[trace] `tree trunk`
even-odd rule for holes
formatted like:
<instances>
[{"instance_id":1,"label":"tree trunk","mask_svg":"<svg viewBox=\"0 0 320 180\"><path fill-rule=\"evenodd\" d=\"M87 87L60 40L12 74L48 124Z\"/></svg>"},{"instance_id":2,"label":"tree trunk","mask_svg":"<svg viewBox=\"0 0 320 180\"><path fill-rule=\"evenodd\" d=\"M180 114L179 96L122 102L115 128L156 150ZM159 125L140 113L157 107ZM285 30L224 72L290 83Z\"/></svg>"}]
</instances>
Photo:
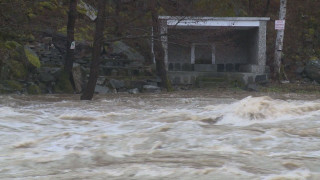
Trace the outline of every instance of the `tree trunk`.
<instances>
[{"instance_id":1,"label":"tree trunk","mask_svg":"<svg viewBox=\"0 0 320 180\"><path fill-rule=\"evenodd\" d=\"M77 1L79 0L70 0L69 5L68 19L67 30L67 41L66 48L67 50L65 58L65 66L64 68L67 73L71 78L72 74L72 69L73 65L74 53L75 50L70 48L71 46L71 44L74 40L74 30L76 21L77 11Z\"/></svg>"},{"instance_id":2,"label":"tree trunk","mask_svg":"<svg viewBox=\"0 0 320 180\"><path fill-rule=\"evenodd\" d=\"M283 30L278 30L277 33L276 44L275 48L274 63L274 75L277 80L280 80L281 66L281 59L283 47L284 32L284 28ZM285 20L286 14L286 8L287 0L280 0L280 5L279 20Z\"/></svg>"},{"instance_id":3,"label":"tree trunk","mask_svg":"<svg viewBox=\"0 0 320 180\"><path fill-rule=\"evenodd\" d=\"M263 17L264 16L266 16L268 14L270 5L270 0L267 0L266 7L264 13Z\"/></svg>"},{"instance_id":4,"label":"tree trunk","mask_svg":"<svg viewBox=\"0 0 320 180\"><path fill-rule=\"evenodd\" d=\"M165 53L162 44L161 38L163 35L161 34L160 25L158 17L157 8L157 4L156 0L152 0L151 3L150 8L152 15L152 24L154 39L154 52L156 64L157 73L158 75L161 79L161 87L166 88L168 92L169 91L172 91L172 88L170 80L168 79L166 67L165 62Z\"/></svg>"},{"instance_id":5,"label":"tree trunk","mask_svg":"<svg viewBox=\"0 0 320 180\"><path fill-rule=\"evenodd\" d=\"M106 19L106 0L99 0L98 3L98 13L96 21L96 27L94 41L92 55L92 60L90 70L90 75L88 83L86 88L82 96L81 95L81 100L92 100L97 80L99 71L100 56L101 52L101 48L103 41L103 35L104 27Z\"/></svg>"}]
</instances>

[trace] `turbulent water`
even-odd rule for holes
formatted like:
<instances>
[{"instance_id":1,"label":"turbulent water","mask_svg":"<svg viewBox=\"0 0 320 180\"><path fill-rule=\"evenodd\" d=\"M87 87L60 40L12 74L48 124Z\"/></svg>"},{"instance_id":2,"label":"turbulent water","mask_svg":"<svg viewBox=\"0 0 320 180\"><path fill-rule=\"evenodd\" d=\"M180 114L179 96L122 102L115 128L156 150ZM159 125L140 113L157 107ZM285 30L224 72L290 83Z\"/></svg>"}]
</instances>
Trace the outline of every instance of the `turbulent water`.
<instances>
[{"instance_id":1,"label":"turbulent water","mask_svg":"<svg viewBox=\"0 0 320 180\"><path fill-rule=\"evenodd\" d=\"M179 179L188 180L201 179L220 180L225 179L290 180L303 179L320 180L320 101L284 100L271 99L270 97L249 97L242 99L202 97L201 98L154 95L144 96L134 96L124 95L117 97L99 97L94 101L77 101L78 97L56 96L0 96L0 179L120 179L134 179L138 180L149 179Z\"/></svg>"}]
</instances>

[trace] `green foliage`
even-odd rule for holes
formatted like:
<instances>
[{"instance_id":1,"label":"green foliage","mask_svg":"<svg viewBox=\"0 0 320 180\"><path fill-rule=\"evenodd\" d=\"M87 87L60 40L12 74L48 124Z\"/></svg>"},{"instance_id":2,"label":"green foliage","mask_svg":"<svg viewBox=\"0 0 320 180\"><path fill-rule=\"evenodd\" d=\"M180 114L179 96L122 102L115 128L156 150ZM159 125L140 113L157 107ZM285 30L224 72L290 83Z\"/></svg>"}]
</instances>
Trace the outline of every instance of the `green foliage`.
<instances>
[{"instance_id":1,"label":"green foliage","mask_svg":"<svg viewBox=\"0 0 320 180\"><path fill-rule=\"evenodd\" d=\"M93 38L94 26L86 25L84 25L80 27L76 27L75 30L75 40L80 41L93 41Z\"/></svg>"},{"instance_id":2,"label":"green foliage","mask_svg":"<svg viewBox=\"0 0 320 180\"><path fill-rule=\"evenodd\" d=\"M24 50L26 56L29 62L34 66L38 68L41 66L39 58L37 55L33 53L30 49L25 47Z\"/></svg>"},{"instance_id":3,"label":"green foliage","mask_svg":"<svg viewBox=\"0 0 320 180\"><path fill-rule=\"evenodd\" d=\"M39 7L40 9L44 9L53 10L57 8L57 7L53 2L43 1L44 2L39 2Z\"/></svg>"},{"instance_id":4,"label":"green foliage","mask_svg":"<svg viewBox=\"0 0 320 180\"><path fill-rule=\"evenodd\" d=\"M66 35L67 33L67 26L65 26L61 27L61 28L57 30L58 32Z\"/></svg>"},{"instance_id":5,"label":"green foliage","mask_svg":"<svg viewBox=\"0 0 320 180\"><path fill-rule=\"evenodd\" d=\"M62 71L59 76L56 84L54 88L55 93L72 93L74 92L71 82L70 82L68 73L67 73L64 71Z\"/></svg>"}]
</instances>

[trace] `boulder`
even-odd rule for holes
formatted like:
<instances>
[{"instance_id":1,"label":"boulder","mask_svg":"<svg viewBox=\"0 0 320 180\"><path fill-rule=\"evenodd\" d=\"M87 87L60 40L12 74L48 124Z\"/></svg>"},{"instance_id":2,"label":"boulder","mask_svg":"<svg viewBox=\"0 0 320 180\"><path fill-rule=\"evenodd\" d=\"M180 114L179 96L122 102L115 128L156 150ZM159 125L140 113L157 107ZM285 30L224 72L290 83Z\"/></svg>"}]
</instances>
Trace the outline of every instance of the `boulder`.
<instances>
[{"instance_id":1,"label":"boulder","mask_svg":"<svg viewBox=\"0 0 320 180\"><path fill-rule=\"evenodd\" d=\"M299 67L297 67L295 71L296 74L302 74L304 72L305 68L306 67L301 66Z\"/></svg>"},{"instance_id":2,"label":"boulder","mask_svg":"<svg viewBox=\"0 0 320 180\"><path fill-rule=\"evenodd\" d=\"M132 89L137 88L141 90L142 89L144 85L151 85L149 84L144 80L133 80L128 82L128 87L132 88L134 88Z\"/></svg>"},{"instance_id":3,"label":"boulder","mask_svg":"<svg viewBox=\"0 0 320 180\"><path fill-rule=\"evenodd\" d=\"M100 85L104 85L106 80L107 79L103 76L99 76L97 80L97 83L95 84Z\"/></svg>"},{"instance_id":4,"label":"boulder","mask_svg":"<svg viewBox=\"0 0 320 180\"><path fill-rule=\"evenodd\" d=\"M98 85L96 85L95 89L95 93L102 94L107 94L112 92L109 88L104 86Z\"/></svg>"},{"instance_id":5,"label":"boulder","mask_svg":"<svg viewBox=\"0 0 320 180\"><path fill-rule=\"evenodd\" d=\"M111 45L112 49L112 53L117 54L123 54L130 60L136 61L137 62L141 62L141 63L145 61L145 58L141 54L131 47L127 45L121 41L116 41Z\"/></svg>"},{"instance_id":6,"label":"boulder","mask_svg":"<svg viewBox=\"0 0 320 180\"><path fill-rule=\"evenodd\" d=\"M318 59L314 59L316 60L310 60L307 64L305 68L306 75L311 79L318 82L319 84L320 82L320 60Z\"/></svg>"},{"instance_id":7,"label":"boulder","mask_svg":"<svg viewBox=\"0 0 320 180\"><path fill-rule=\"evenodd\" d=\"M137 88L133 88L135 89L131 89L127 92L129 92L129 94L138 94L139 93L139 89Z\"/></svg>"},{"instance_id":8,"label":"boulder","mask_svg":"<svg viewBox=\"0 0 320 180\"><path fill-rule=\"evenodd\" d=\"M117 89L123 88L125 85L124 81L120 80L111 79L109 82L112 88Z\"/></svg>"},{"instance_id":9,"label":"boulder","mask_svg":"<svg viewBox=\"0 0 320 180\"><path fill-rule=\"evenodd\" d=\"M55 80L54 76L47 72L40 72L40 78L39 76L40 80L40 81L45 82L50 82L55 81Z\"/></svg>"},{"instance_id":10,"label":"boulder","mask_svg":"<svg viewBox=\"0 0 320 180\"><path fill-rule=\"evenodd\" d=\"M257 84L248 84L246 88L248 91L253 91L258 92L259 90L259 86L258 88Z\"/></svg>"},{"instance_id":11,"label":"boulder","mask_svg":"<svg viewBox=\"0 0 320 180\"><path fill-rule=\"evenodd\" d=\"M143 92L153 93L157 93L162 91L161 90L160 87L149 85L144 85L143 88Z\"/></svg>"},{"instance_id":12,"label":"boulder","mask_svg":"<svg viewBox=\"0 0 320 180\"><path fill-rule=\"evenodd\" d=\"M84 61L82 62L87 63L88 61L83 60L86 58L87 58L91 59L92 49L91 43L86 41L79 41L81 42L76 42L75 57L75 61ZM79 60L80 59L82 60Z\"/></svg>"},{"instance_id":13,"label":"boulder","mask_svg":"<svg viewBox=\"0 0 320 180\"><path fill-rule=\"evenodd\" d=\"M45 83L55 81L57 77L58 72L62 69L58 68L46 67L41 67L39 70L39 77L40 81L45 82Z\"/></svg>"}]
</instances>

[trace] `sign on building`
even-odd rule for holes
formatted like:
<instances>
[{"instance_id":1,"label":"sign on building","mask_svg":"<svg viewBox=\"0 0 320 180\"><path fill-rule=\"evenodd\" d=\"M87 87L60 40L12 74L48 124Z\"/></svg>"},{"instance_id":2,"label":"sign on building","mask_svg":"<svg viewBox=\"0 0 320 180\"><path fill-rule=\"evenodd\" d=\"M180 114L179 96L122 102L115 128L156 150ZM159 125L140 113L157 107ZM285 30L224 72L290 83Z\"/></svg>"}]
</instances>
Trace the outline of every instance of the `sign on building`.
<instances>
[{"instance_id":1,"label":"sign on building","mask_svg":"<svg viewBox=\"0 0 320 180\"><path fill-rule=\"evenodd\" d=\"M275 29L278 30L284 30L285 26L285 20L276 20L275 23Z\"/></svg>"}]
</instances>

